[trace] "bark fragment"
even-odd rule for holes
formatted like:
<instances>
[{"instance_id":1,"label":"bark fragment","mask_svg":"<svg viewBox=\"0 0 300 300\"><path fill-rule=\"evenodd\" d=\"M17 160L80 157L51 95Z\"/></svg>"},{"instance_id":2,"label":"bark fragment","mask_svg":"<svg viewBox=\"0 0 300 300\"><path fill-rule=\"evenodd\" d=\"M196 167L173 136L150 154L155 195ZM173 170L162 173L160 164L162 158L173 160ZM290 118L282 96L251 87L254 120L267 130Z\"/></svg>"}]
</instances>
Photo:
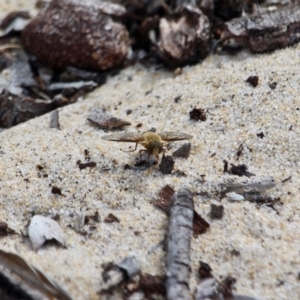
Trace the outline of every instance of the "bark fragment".
<instances>
[{"instance_id":1,"label":"bark fragment","mask_svg":"<svg viewBox=\"0 0 300 300\"><path fill-rule=\"evenodd\" d=\"M252 52L257 53L261 53L277 49L284 48L299 42L300 38L299 32L300 28L300 11L298 5L292 5L287 7L283 7L278 9L249 17L241 17L227 22L219 26L215 30L215 34L219 36L221 43L229 39L233 39L240 44L247 45Z\"/></svg>"},{"instance_id":2,"label":"bark fragment","mask_svg":"<svg viewBox=\"0 0 300 300\"><path fill-rule=\"evenodd\" d=\"M14 95L9 92L5 90L0 94L0 127L8 128L10 127L26 121L32 118L43 114L48 112L53 109L53 105L50 101L35 99L29 97L21 96Z\"/></svg>"},{"instance_id":3,"label":"bark fragment","mask_svg":"<svg viewBox=\"0 0 300 300\"><path fill-rule=\"evenodd\" d=\"M111 264L109 268L105 269L102 274L102 276L103 280L101 284L100 293L104 293L110 291L121 284L124 281L132 278L137 275L140 271L140 267L138 262L135 257L127 257L117 264Z\"/></svg>"},{"instance_id":4,"label":"bark fragment","mask_svg":"<svg viewBox=\"0 0 300 300\"><path fill-rule=\"evenodd\" d=\"M172 155L176 157L188 158L190 154L191 147L191 143L186 143L184 144L179 148L175 151L174 151Z\"/></svg>"},{"instance_id":5,"label":"bark fragment","mask_svg":"<svg viewBox=\"0 0 300 300\"><path fill-rule=\"evenodd\" d=\"M163 154L160 165L159 166L160 171L164 174L171 174L173 170L175 162L172 156L166 156Z\"/></svg>"},{"instance_id":6,"label":"bark fragment","mask_svg":"<svg viewBox=\"0 0 300 300\"><path fill-rule=\"evenodd\" d=\"M58 110L56 110L52 112L50 116L50 128L60 129L59 118L59 114Z\"/></svg>"},{"instance_id":7,"label":"bark fragment","mask_svg":"<svg viewBox=\"0 0 300 300\"><path fill-rule=\"evenodd\" d=\"M157 46L158 46L159 54L163 61L167 64L173 67L181 66L190 63L195 63L206 57L210 49L209 40L210 42L210 24L208 18L204 15L200 9L187 5L177 9L175 14L160 19L159 27L160 37Z\"/></svg>"}]
</instances>

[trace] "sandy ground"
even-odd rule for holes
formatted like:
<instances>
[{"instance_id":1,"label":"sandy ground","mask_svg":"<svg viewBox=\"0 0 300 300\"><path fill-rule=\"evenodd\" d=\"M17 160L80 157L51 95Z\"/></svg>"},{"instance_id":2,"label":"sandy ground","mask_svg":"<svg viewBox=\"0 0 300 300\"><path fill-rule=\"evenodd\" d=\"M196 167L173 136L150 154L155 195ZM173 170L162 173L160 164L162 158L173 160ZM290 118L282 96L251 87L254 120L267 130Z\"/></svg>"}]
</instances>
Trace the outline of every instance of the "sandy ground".
<instances>
[{"instance_id":1,"label":"sandy ground","mask_svg":"<svg viewBox=\"0 0 300 300\"><path fill-rule=\"evenodd\" d=\"M164 239L168 224L167 216L152 205L161 188L168 184L176 190L185 185L198 195L194 198L196 210L211 224L208 232L192 239L192 267L191 290L196 287L198 262L203 261L209 264L217 278L223 278L229 274L237 279L236 292L262 299L300 299L299 271L300 263L299 170L299 117L300 111L299 90L300 76L298 71L300 45L268 54L256 56L244 51L236 56L218 55L210 56L201 64L184 68L182 74L178 76L163 70L148 70L141 66L129 67L77 103L59 110L61 130L49 129L49 115L45 115L0 133L0 220L5 221L18 232L25 227L33 214L58 215L67 243L68 249L50 246L34 252L29 240L17 234L1 238L1 249L17 253L52 277L66 289L74 299L100 299L96 292L100 285L102 264L111 261L117 261L129 255L135 255L141 264L142 271L153 274L164 274L165 251L160 244ZM154 167L151 172L145 171L124 170L124 164L133 164L139 153L127 153L129 144L108 142L100 139L106 132L91 125L86 119L93 107L105 108L107 112L132 122L124 131L145 131L153 127L158 131L180 131L193 135L191 156L187 159L176 159L175 168L184 172L188 176L163 175ZM230 179L241 182L246 179L223 174L223 159L234 164L245 163L251 172L260 177L272 176L278 185L267 192L267 196L280 197L281 204L276 204L275 208L248 202L232 202L216 193L220 183ZM75 232L71 227L77 214L93 214L97 210L102 220L90 236L83 236ZM189 111L195 107L207 110L207 120L203 122L190 120ZM86 148L97 168L78 170L77 160L83 161ZM220 220L211 220L209 214L212 203L224 206L224 217ZM255 88L244 81L251 75L258 75L260 84ZM120 223L105 223L104 219L111 212L120 219ZM51 194L51 185L60 187L64 196ZM169 146L168 155L177 149L183 142L174 142ZM241 143L245 146L242 154L237 160L236 153ZM278 82L275 90L268 87L271 82ZM240 251L240 256L232 256L232 250ZM284 183L280 182L290 175L291 179ZM256 136L263 131L264 139ZM176 96L181 96L178 102L174 101Z\"/></svg>"}]
</instances>

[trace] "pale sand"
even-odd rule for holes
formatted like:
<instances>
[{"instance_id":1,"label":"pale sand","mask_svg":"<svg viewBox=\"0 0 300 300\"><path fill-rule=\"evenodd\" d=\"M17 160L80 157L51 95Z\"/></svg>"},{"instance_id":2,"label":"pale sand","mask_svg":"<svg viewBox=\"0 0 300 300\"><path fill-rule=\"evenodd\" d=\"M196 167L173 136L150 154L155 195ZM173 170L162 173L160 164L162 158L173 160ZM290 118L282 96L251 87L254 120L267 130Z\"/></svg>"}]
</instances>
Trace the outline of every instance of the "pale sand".
<instances>
[{"instance_id":1,"label":"pale sand","mask_svg":"<svg viewBox=\"0 0 300 300\"><path fill-rule=\"evenodd\" d=\"M49 115L40 117L0 133L0 219L19 232L29 221L33 212L40 214L58 214L62 217L59 223L64 231L69 249L46 247L34 253L28 240L19 235L12 235L1 238L1 249L18 253L57 281L76 299L100 299L96 294L101 278L101 264L110 261L117 261L129 255L136 255L141 264L142 271L154 274L164 274L165 253L162 246L157 246L165 237L168 222L167 216L151 203L156 199L161 188L168 183L176 190L185 185L197 193L208 192L206 196L194 197L196 210L211 224L210 230L192 241L192 268L191 291L195 289L199 259L209 264L218 278L229 274L237 279L236 293L267 299L300 299L300 289L298 275L300 271L299 242L300 211L299 198L299 116L300 112L299 89L299 46L263 55L254 55L245 51L235 56L212 56L196 66L183 68L183 74L176 77L167 71L150 71L140 66L127 68L118 75L77 103L59 110L61 131L49 128ZM133 122L125 131L144 131L154 127L159 131L182 131L193 135L191 156L187 159L176 159L175 168L185 172L187 177L163 175L155 168L151 173L124 170L125 163L133 164L139 153L127 153L129 144L116 143L100 140L107 133L94 127L86 119L93 107L104 107L108 113ZM266 193L271 196L281 198L282 206L277 206L279 214L271 208L248 202L233 203L224 198L221 203L214 192L225 179L232 178L240 182L245 179L223 174L223 159L235 164L244 163L258 176L273 176L277 183L291 175L291 180ZM102 222L88 239L66 226L73 222L72 215L81 212L92 215L98 209ZM76 160L84 161L84 149L89 150L92 161L97 162L97 168L79 171ZM189 112L194 106L208 110L206 122L196 122L189 119ZM223 219L216 221L208 218L211 203L223 204L225 211ZM244 81L251 75L259 75L259 86L254 88ZM120 223L104 223L104 219L111 212L120 219ZM51 194L50 184L60 187L65 197ZM236 161L235 153L242 142L244 146L243 155ZM48 177L38 177L37 165L42 165ZM167 153L171 154L183 142L175 142ZM268 82L278 82L275 90L270 89ZM229 254L234 248L241 253L237 257ZM205 175L205 183L199 183L200 175ZM255 134L264 132L265 137L261 139ZM182 96L178 103L173 100L178 95ZM135 128L138 123L144 124L140 129ZM128 109L133 110L130 115L125 114Z\"/></svg>"}]
</instances>

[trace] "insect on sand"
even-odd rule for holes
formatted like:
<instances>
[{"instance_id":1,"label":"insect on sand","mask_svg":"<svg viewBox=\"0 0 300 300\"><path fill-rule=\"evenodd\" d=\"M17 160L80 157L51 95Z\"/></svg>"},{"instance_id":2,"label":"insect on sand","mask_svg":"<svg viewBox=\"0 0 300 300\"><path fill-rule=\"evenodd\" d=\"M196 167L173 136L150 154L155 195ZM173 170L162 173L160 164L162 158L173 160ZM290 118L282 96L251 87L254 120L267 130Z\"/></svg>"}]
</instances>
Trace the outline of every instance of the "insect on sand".
<instances>
[{"instance_id":1,"label":"insect on sand","mask_svg":"<svg viewBox=\"0 0 300 300\"><path fill-rule=\"evenodd\" d=\"M179 132L168 132L156 133L149 131L150 132L138 133L131 132L123 133L116 133L111 135L103 136L102 139L110 141L123 142L127 142L136 143L136 147L133 151L137 149L138 144L142 145L145 149L139 151L148 153L148 161L151 154L158 158L159 154L163 151L163 142L169 142L183 140L191 139L192 135L187 134Z\"/></svg>"}]
</instances>

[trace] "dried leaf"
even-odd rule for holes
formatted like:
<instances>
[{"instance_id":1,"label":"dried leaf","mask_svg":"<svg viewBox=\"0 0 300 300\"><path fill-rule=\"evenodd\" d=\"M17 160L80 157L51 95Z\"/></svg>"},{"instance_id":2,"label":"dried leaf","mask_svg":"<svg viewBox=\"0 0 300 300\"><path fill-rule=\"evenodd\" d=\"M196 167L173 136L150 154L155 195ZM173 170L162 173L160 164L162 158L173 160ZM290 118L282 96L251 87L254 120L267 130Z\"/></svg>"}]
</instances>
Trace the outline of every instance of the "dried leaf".
<instances>
[{"instance_id":1,"label":"dried leaf","mask_svg":"<svg viewBox=\"0 0 300 300\"><path fill-rule=\"evenodd\" d=\"M50 218L45 217L40 215L35 215L31 220L30 224L28 228L28 234L33 246L34 250L38 250L46 241L54 240L60 245L63 247L67 247L64 239L62 230L58 224L57 222Z\"/></svg>"},{"instance_id":2,"label":"dried leaf","mask_svg":"<svg viewBox=\"0 0 300 300\"><path fill-rule=\"evenodd\" d=\"M56 282L49 278L43 273L34 267L30 265L22 258L18 255L0 250L0 273L2 279L0 285L1 289L11 289L7 292L12 293L17 290L20 297L20 292L24 298L30 296L30 299L37 300L47 300L51 299L64 300L73 300ZM3 277L7 280L6 284L4 285Z\"/></svg>"},{"instance_id":3,"label":"dried leaf","mask_svg":"<svg viewBox=\"0 0 300 300\"><path fill-rule=\"evenodd\" d=\"M131 125L131 123L130 122L119 119L111 115L104 112L103 111L101 108L94 108L88 117L88 120L96 124L102 128L107 129L113 129L121 127L127 125Z\"/></svg>"}]
</instances>

